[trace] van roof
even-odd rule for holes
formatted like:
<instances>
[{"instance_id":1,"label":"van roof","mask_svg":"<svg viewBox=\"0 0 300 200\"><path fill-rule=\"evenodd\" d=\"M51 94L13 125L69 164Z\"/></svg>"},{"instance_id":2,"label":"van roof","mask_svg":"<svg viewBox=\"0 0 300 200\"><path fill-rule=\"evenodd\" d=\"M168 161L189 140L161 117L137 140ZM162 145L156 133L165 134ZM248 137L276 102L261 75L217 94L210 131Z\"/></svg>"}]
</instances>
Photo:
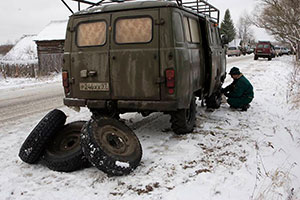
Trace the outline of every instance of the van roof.
<instances>
[{"instance_id":1,"label":"van roof","mask_svg":"<svg viewBox=\"0 0 300 200\"><path fill-rule=\"evenodd\" d=\"M95 13L107 12L114 11L140 9L146 8L165 7L178 7L176 3L175 2L165 1L151 1L147 0L149 1L127 1L120 3L114 3L116 2L110 3L102 4L99 6L94 7L74 13L74 15L90 14Z\"/></svg>"}]
</instances>

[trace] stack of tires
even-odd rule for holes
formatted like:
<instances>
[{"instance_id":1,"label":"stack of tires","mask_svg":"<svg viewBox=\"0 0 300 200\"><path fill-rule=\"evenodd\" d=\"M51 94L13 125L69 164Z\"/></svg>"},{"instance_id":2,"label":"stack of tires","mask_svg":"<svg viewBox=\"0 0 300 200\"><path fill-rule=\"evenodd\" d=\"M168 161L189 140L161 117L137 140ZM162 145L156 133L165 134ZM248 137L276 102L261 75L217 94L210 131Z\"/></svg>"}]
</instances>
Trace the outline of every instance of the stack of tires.
<instances>
[{"instance_id":1,"label":"stack of tires","mask_svg":"<svg viewBox=\"0 0 300 200\"><path fill-rule=\"evenodd\" d=\"M139 165L142 155L142 149L138 139L131 129L121 122L115 119L103 117L96 120L92 118L89 122L83 121L77 121L66 124L66 116L62 111L55 109L50 112L39 122L26 139L19 151L19 157L25 162L29 164L39 163L43 164L52 170L62 172L72 172L92 165L96 167L111 176L118 176L128 174L132 171Z\"/></svg>"}]
</instances>

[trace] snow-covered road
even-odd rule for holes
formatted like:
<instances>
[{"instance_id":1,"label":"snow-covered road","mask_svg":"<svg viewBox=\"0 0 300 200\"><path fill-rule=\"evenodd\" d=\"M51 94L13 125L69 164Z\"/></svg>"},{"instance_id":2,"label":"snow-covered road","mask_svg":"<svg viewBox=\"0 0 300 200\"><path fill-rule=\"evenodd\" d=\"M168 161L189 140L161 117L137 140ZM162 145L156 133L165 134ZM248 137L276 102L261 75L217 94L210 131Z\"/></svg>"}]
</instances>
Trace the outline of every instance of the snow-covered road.
<instances>
[{"instance_id":1,"label":"snow-covered road","mask_svg":"<svg viewBox=\"0 0 300 200\"><path fill-rule=\"evenodd\" d=\"M1 93L0 100L0 124L8 124L15 121L19 119L26 118L27 116L51 110L51 109L58 108L63 106L63 90L61 82L56 82L49 84L45 84L28 87L21 88L7 89L0 89Z\"/></svg>"},{"instance_id":2,"label":"snow-covered road","mask_svg":"<svg viewBox=\"0 0 300 200\"><path fill-rule=\"evenodd\" d=\"M45 90L45 97L50 97L49 101L38 100L35 93L25 92L27 96L24 105L28 104L34 107L36 99L41 103L36 112L17 117L12 115L13 120L8 120L0 114L0 169L0 199L41 199L45 200L64 199L80 200L85 199L122 199L127 200L138 199L168 199L173 200L190 199L220 199L224 200L257 199L276 199L293 200L300 199L300 159L298 154L300 150L300 111L296 109L291 109L292 105L288 103L288 82L292 66L292 58L287 56L276 58L271 61L263 60L254 61L252 56L228 59L228 71L233 65L238 66L248 79L252 82L255 89L255 98L247 112L241 112L232 110L225 104L213 112L206 112L204 108L197 106L197 126L194 133L182 136L176 136L170 131L169 116L158 113L151 114L148 118L143 118L137 113L126 114L122 116L140 139L143 149L143 156L141 164L134 172L127 176L121 177L108 177L100 171L93 167L72 173L62 173L51 171L41 164L29 165L21 161L17 156L20 146L31 130L53 105L58 105L68 116L68 122L81 119L88 120L91 114L85 109L78 113L62 106L60 96L56 96ZM4 94L1 89L0 109L8 108L7 100L10 99L11 105L19 105L18 98L22 98L21 92L17 92L20 96L14 96L13 91L8 91ZM231 78L227 77L225 85L230 84ZM22 91L31 91L26 86ZM25 108L20 107L19 114Z\"/></svg>"}]
</instances>

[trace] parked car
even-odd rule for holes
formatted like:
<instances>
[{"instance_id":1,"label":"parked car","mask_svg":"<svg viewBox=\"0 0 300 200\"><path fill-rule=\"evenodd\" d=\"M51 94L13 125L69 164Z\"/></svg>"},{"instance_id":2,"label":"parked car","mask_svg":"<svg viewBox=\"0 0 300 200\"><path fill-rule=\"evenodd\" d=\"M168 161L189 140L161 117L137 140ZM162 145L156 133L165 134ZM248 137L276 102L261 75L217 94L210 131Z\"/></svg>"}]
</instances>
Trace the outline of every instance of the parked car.
<instances>
[{"instance_id":1,"label":"parked car","mask_svg":"<svg viewBox=\"0 0 300 200\"><path fill-rule=\"evenodd\" d=\"M276 55L277 56L282 56L282 47L276 46L274 47Z\"/></svg>"},{"instance_id":2,"label":"parked car","mask_svg":"<svg viewBox=\"0 0 300 200\"><path fill-rule=\"evenodd\" d=\"M254 60L256 60L261 57L264 58L268 58L269 61L273 59L271 58L274 58L276 54L274 47L271 43L272 42L266 41L259 41L256 47L255 51Z\"/></svg>"},{"instance_id":3,"label":"parked car","mask_svg":"<svg viewBox=\"0 0 300 200\"><path fill-rule=\"evenodd\" d=\"M227 51L227 55L228 57L233 56L240 56L241 54L241 52L239 48L237 47L228 47Z\"/></svg>"},{"instance_id":4,"label":"parked car","mask_svg":"<svg viewBox=\"0 0 300 200\"><path fill-rule=\"evenodd\" d=\"M254 52L254 48L247 48L246 54L247 53L248 54L252 54Z\"/></svg>"},{"instance_id":5,"label":"parked car","mask_svg":"<svg viewBox=\"0 0 300 200\"><path fill-rule=\"evenodd\" d=\"M289 55L289 49L284 47L282 50L282 55Z\"/></svg>"}]
</instances>

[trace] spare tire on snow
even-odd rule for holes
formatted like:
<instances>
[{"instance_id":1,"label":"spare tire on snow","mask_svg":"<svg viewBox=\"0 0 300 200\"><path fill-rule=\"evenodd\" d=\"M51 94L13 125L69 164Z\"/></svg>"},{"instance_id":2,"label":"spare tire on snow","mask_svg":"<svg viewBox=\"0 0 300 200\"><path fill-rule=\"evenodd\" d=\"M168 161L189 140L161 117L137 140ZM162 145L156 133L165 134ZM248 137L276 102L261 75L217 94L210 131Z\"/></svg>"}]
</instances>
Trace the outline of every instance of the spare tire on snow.
<instances>
[{"instance_id":1,"label":"spare tire on snow","mask_svg":"<svg viewBox=\"0 0 300 200\"><path fill-rule=\"evenodd\" d=\"M62 111L55 109L54 109L45 116L37 125L31 132L21 147L19 153L19 157L25 162L31 164L36 163L40 158L45 148L46 144L52 137L64 124L66 120L66 116Z\"/></svg>"},{"instance_id":2,"label":"spare tire on snow","mask_svg":"<svg viewBox=\"0 0 300 200\"><path fill-rule=\"evenodd\" d=\"M55 171L66 172L70 172L84 168L89 166L89 162L85 157L82 151L80 144L80 136L83 125L87 122L83 121L76 121L71 123L67 124L59 131L58 131L48 143L45 150L44 154L41 159L42 159L42 163L46 165L50 169Z\"/></svg>"},{"instance_id":3,"label":"spare tire on snow","mask_svg":"<svg viewBox=\"0 0 300 200\"><path fill-rule=\"evenodd\" d=\"M91 120L86 124L82 130L81 139L81 144L83 151L85 155L91 163L93 165L109 175L114 176L119 176L123 175L128 174L132 171L139 165L142 155L142 148L139 141L137 137L132 130L123 123L115 119L109 118L101 118L98 120Z\"/></svg>"}]
</instances>

